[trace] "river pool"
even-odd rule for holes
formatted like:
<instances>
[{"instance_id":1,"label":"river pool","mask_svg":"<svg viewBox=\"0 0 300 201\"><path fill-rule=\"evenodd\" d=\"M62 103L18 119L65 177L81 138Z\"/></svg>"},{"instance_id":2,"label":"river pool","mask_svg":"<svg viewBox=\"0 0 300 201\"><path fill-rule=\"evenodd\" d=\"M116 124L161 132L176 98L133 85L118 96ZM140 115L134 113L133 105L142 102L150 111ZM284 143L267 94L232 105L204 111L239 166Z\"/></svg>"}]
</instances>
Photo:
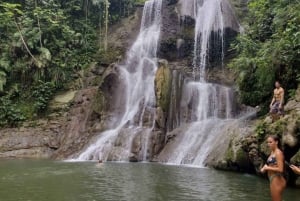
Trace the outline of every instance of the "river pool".
<instances>
[{"instance_id":1,"label":"river pool","mask_svg":"<svg viewBox=\"0 0 300 201\"><path fill-rule=\"evenodd\" d=\"M92 162L66 162L31 160L0 160L0 200L3 201L270 201L268 184L267 180L250 175L219 171L208 169L189 167L164 165L149 163L105 163L99 166ZM300 189L294 189L290 188L285 191L285 201L300 201Z\"/></svg>"}]
</instances>

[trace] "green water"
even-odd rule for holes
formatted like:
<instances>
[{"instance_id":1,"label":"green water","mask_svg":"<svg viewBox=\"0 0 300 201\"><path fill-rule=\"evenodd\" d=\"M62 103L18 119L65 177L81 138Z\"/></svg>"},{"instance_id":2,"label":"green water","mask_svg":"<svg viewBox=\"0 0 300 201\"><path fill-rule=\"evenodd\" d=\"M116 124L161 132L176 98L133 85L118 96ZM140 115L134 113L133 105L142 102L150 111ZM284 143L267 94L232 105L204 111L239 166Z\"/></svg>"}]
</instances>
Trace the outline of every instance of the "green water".
<instances>
[{"instance_id":1,"label":"green water","mask_svg":"<svg viewBox=\"0 0 300 201\"><path fill-rule=\"evenodd\" d=\"M101 167L97 167L94 163L73 163L46 161L12 160L0 160L0 200L5 201L114 201L202 201L270 201L269 194L268 181L254 176L224 172L213 170L187 167L169 166L157 164L135 163L105 163ZM287 189L285 192L285 201L300 201L300 189Z\"/></svg>"}]
</instances>

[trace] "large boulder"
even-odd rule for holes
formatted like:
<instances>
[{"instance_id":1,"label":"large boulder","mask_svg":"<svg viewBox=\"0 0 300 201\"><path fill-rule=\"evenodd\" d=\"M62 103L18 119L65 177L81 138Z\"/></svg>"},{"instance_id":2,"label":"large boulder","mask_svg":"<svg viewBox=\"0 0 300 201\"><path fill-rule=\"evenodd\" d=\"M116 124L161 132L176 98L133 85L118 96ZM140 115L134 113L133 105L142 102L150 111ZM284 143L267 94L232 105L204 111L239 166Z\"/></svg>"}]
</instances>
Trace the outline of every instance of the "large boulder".
<instances>
[{"instance_id":1,"label":"large boulder","mask_svg":"<svg viewBox=\"0 0 300 201\"><path fill-rule=\"evenodd\" d=\"M68 108L73 100L77 91L75 90L70 90L62 92L61 92L55 95L55 96L51 102L50 102L49 106L50 110L55 111L60 111Z\"/></svg>"},{"instance_id":2,"label":"large boulder","mask_svg":"<svg viewBox=\"0 0 300 201\"><path fill-rule=\"evenodd\" d=\"M59 141L60 145L59 149L55 153L54 158L67 158L83 149L84 147L89 145L90 140L92 137L109 128L113 121L111 113L120 109L116 103L116 101L120 101L116 97L120 89L120 85L117 66L111 64L100 77L99 75L99 86L89 86L77 92L72 103L66 118L67 122L64 122L64 135L61 136Z\"/></svg>"},{"instance_id":3,"label":"large boulder","mask_svg":"<svg viewBox=\"0 0 300 201\"><path fill-rule=\"evenodd\" d=\"M249 126L253 123L249 121L244 122L244 121L237 120L224 127L223 132L223 140L214 151L210 153L206 160L206 165L218 169L235 171L246 172L252 172L253 168L251 162L251 157L244 148L244 140L248 138L253 132L253 126ZM254 149L256 147L251 147Z\"/></svg>"}]
</instances>

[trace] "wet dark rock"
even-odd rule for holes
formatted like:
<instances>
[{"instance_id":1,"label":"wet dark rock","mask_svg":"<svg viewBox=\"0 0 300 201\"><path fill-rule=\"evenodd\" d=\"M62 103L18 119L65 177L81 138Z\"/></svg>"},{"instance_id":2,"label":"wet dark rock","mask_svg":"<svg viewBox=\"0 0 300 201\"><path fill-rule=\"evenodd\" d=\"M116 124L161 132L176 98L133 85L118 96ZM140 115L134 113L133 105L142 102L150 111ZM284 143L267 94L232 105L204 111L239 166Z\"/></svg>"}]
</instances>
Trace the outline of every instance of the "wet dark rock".
<instances>
[{"instance_id":1,"label":"wet dark rock","mask_svg":"<svg viewBox=\"0 0 300 201\"><path fill-rule=\"evenodd\" d=\"M169 4L167 5L172 5L178 3L178 0L167 0L165 1Z\"/></svg>"},{"instance_id":2,"label":"wet dark rock","mask_svg":"<svg viewBox=\"0 0 300 201\"><path fill-rule=\"evenodd\" d=\"M129 157L129 162L139 162L137 155L133 154L132 153Z\"/></svg>"},{"instance_id":3,"label":"wet dark rock","mask_svg":"<svg viewBox=\"0 0 300 201\"><path fill-rule=\"evenodd\" d=\"M151 159L158 155L164 147L165 143L165 132L164 132L160 130L156 130L158 131L154 131L151 139L152 144L151 142L152 148L151 146L152 152Z\"/></svg>"},{"instance_id":4,"label":"wet dark rock","mask_svg":"<svg viewBox=\"0 0 300 201\"><path fill-rule=\"evenodd\" d=\"M106 71L105 70L108 66L107 67L99 65L94 65L92 69L91 68L91 72L97 76L99 76L104 75L102 74Z\"/></svg>"}]
</instances>

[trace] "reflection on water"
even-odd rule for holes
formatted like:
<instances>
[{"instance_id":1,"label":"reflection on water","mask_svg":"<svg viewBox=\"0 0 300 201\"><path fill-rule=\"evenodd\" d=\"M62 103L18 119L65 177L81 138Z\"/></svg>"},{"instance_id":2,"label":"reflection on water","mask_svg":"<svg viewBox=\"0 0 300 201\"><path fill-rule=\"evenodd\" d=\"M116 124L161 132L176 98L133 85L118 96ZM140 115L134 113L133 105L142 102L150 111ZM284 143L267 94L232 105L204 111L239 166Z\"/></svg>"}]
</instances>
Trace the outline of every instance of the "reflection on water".
<instances>
[{"instance_id":1,"label":"reflection on water","mask_svg":"<svg viewBox=\"0 0 300 201\"><path fill-rule=\"evenodd\" d=\"M135 163L105 163L98 167L95 163L72 163L45 161L11 160L2 160L0 163L0 201L120 201L225 201L270 201L269 194L268 181L249 175L245 175L212 170L178 166L168 166L157 164ZM300 200L297 196L300 192L300 189L288 189L285 193L285 201L295 201Z\"/></svg>"}]
</instances>

